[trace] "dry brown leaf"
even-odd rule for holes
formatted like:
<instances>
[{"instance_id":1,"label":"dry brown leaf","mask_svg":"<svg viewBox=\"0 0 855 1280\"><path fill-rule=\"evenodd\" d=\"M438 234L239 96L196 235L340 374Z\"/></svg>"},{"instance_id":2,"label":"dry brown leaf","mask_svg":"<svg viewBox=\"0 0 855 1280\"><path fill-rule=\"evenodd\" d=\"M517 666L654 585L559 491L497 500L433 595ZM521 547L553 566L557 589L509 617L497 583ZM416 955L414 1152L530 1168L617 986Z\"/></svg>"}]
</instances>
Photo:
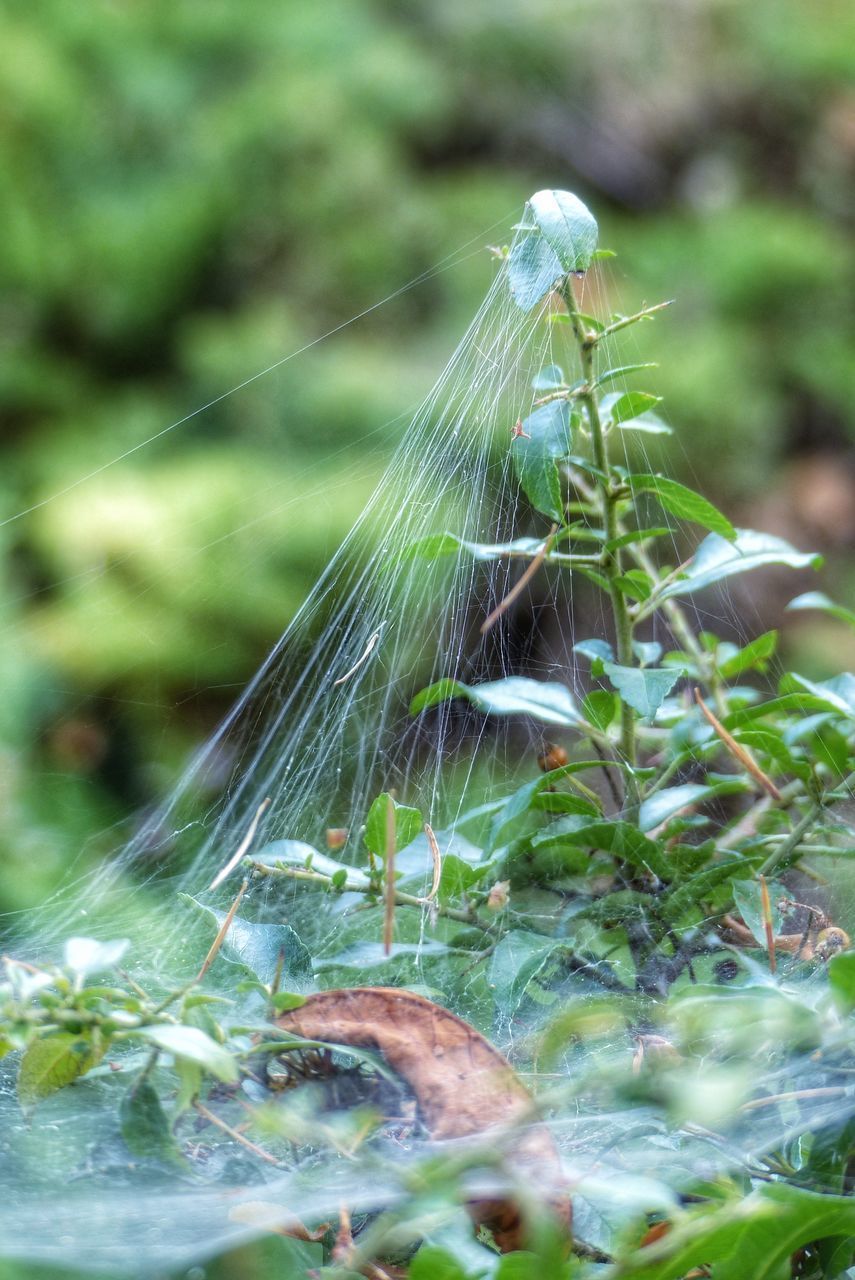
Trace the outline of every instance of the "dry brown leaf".
<instances>
[{"instance_id":1,"label":"dry brown leaf","mask_svg":"<svg viewBox=\"0 0 855 1280\"><path fill-rule=\"evenodd\" d=\"M529 1183L538 1187L569 1236L572 1214L558 1153L551 1135L544 1125L527 1123L533 1107L531 1096L501 1053L469 1024L420 995L396 988L354 988L323 992L309 997L304 1005L277 1018L278 1027L310 1039L375 1049L411 1088L423 1120L432 1137L439 1140L483 1135L493 1129L521 1122L520 1131L507 1146L515 1168ZM518 1204L497 1199L468 1206L474 1221L489 1228L501 1250L510 1251L524 1247L526 1230Z\"/></svg>"}]
</instances>

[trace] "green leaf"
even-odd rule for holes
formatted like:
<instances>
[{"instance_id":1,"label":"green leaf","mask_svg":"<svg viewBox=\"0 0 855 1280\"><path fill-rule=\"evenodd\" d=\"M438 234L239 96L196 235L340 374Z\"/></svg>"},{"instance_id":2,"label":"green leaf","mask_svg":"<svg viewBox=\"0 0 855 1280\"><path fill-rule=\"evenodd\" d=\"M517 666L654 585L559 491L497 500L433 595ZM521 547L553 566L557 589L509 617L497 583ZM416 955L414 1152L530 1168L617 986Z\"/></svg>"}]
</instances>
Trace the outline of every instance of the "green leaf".
<instances>
[{"instance_id":1,"label":"green leaf","mask_svg":"<svg viewBox=\"0 0 855 1280\"><path fill-rule=\"evenodd\" d=\"M421 691L411 703L412 714L452 697L466 698L479 710L487 714L502 715L528 715L541 722L570 727L584 727L585 722L571 693L564 685L537 681L526 677L509 677L505 679L471 686L446 679Z\"/></svg>"},{"instance_id":2,"label":"green leaf","mask_svg":"<svg viewBox=\"0 0 855 1280\"><path fill-rule=\"evenodd\" d=\"M275 977L282 956L282 980L287 986L306 989L313 984L313 974L311 953L291 926L285 924L252 922L235 915L223 941L220 952L214 963L223 960L245 966L261 983L269 986ZM212 942L225 920L225 913L204 904L188 895L180 895L181 899L208 919ZM274 861L290 861L282 846L297 845L300 850L315 853L310 846L297 842L282 841L266 847L262 852L266 856L260 860L269 861L272 849L278 849ZM300 862L305 863L305 852Z\"/></svg>"},{"instance_id":3,"label":"green leaf","mask_svg":"<svg viewBox=\"0 0 855 1280\"><path fill-rule=\"evenodd\" d=\"M765 925L762 906L761 887L759 880L740 880L733 883L734 902L745 924L761 947L766 947ZM777 882L768 882L767 887L769 893L772 927L773 933L777 934L781 932L782 916L777 904L780 899L789 895L785 887Z\"/></svg>"},{"instance_id":4,"label":"green leaf","mask_svg":"<svg viewBox=\"0 0 855 1280\"><path fill-rule=\"evenodd\" d=\"M653 589L653 582L650 576L644 571L640 569L630 569L613 580L615 585L619 587L622 593L635 600L644 601L650 597Z\"/></svg>"},{"instance_id":5,"label":"green leaf","mask_svg":"<svg viewBox=\"0 0 855 1280\"><path fill-rule=\"evenodd\" d=\"M731 542L718 534L712 532L701 544L681 577L656 594L658 599L691 594L733 575L771 566L783 566L795 569L818 568L822 562L822 557L814 553L800 553L784 540L773 535L738 528L735 542Z\"/></svg>"},{"instance_id":6,"label":"green leaf","mask_svg":"<svg viewBox=\"0 0 855 1280\"><path fill-rule=\"evenodd\" d=\"M588 694L583 701L582 710L585 717L594 727L605 733L614 720L618 710L618 700L615 694L605 690L597 689Z\"/></svg>"},{"instance_id":7,"label":"green leaf","mask_svg":"<svg viewBox=\"0 0 855 1280\"><path fill-rule=\"evenodd\" d=\"M20 1062L17 1080L17 1094L23 1108L30 1108L60 1089L70 1084L96 1064L103 1054L105 1048L95 1051L91 1041L82 1035L61 1031L32 1040L25 1050Z\"/></svg>"},{"instance_id":8,"label":"green leaf","mask_svg":"<svg viewBox=\"0 0 855 1280\"><path fill-rule=\"evenodd\" d=\"M141 1158L169 1163L183 1163L178 1147L172 1133L171 1127L156 1091L147 1078L136 1082L125 1094L121 1100L119 1110L120 1130L126 1145L133 1154Z\"/></svg>"},{"instance_id":9,"label":"green leaf","mask_svg":"<svg viewBox=\"0 0 855 1280\"><path fill-rule=\"evenodd\" d=\"M688 783L658 791L641 803L639 814L639 826L642 831L649 831L659 826L687 806L696 804L703 799L715 794L715 788L704 784L696 784Z\"/></svg>"},{"instance_id":10,"label":"green leaf","mask_svg":"<svg viewBox=\"0 0 855 1280\"><path fill-rule=\"evenodd\" d=\"M683 669L657 668L634 668L606 662L604 668L607 677L624 702L635 710L644 719L652 718L683 673Z\"/></svg>"},{"instance_id":11,"label":"green leaf","mask_svg":"<svg viewBox=\"0 0 855 1280\"><path fill-rule=\"evenodd\" d=\"M650 666L660 660L662 656L662 645L656 641L637 641L633 640L632 645L633 653L638 660L641 666Z\"/></svg>"},{"instance_id":12,"label":"green leaf","mask_svg":"<svg viewBox=\"0 0 855 1280\"><path fill-rule=\"evenodd\" d=\"M597 246L598 230L596 220L584 204L572 193L561 190L543 190L533 194L526 207L541 234L555 254L564 273L587 271Z\"/></svg>"},{"instance_id":13,"label":"green leaf","mask_svg":"<svg viewBox=\"0 0 855 1280\"><path fill-rule=\"evenodd\" d=\"M494 849L504 829L517 818L529 811L536 795L542 790L544 783L543 777L537 777L526 783L515 791L494 815L491 822L487 843L488 851Z\"/></svg>"},{"instance_id":14,"label":"green leaf","mask_svg":"<svg viewBox=\"0 0 855 1280\"><path fill-rule=\"evenodd\" d=\"M824 593L817 591L800 594L786 605L787 610L818 610L826 613L850 625L855 627L855 611L837 604Z\"/></svg>"},{"instance_id":15,"label":"green leaf","mask_svg":"<svg viewBox=\"0 0 855 1280\"><path fill-rule=\"evenodd\" d=\"M594 385L597 387L603 386L608 382L616 379L625 377L642 370L659 367L655 362L644 362L642 363L630 364L607 369L596 378Z\"/></svg>"},{"instance_id":16,"label":"green leaf","mask_svg":"<svg viewBox=\"0 0 855 1280\"><path fill-rule=\"evenodd\" d=\"M778 633L775 629L761 635L719 664L719 675L726 680L731 680L746 671L754 669L764 672L769 660L777 649Z\"/></svg>"},{"instance_id":17,"label":"green leaf","mask_svg":"<svg viewBox=\"0 0 855 1280\"><path fill-rule=\"evenodd\" d=\"M828 964L828 979L834 1001L841 1013L848 1015L855 1011L855 951L844 951L832 957Z\"/></svg>"},{"instance_id":18,"label":"green leaf","mask_svg":"<svg viewBox=\"0 0 855 1280\"><path fill-rule=\"evenodd\" d=\"M796 673L788 673L781 679L779 687L782 694L803 692L825 702L828 707L849 718L855 718L855 676L844 672L829 680L821 682L814 682Z\"/></svg>"},{"instance_id":19,"label":"green leaf","mask_svg":"<svg viewBox=\"0 0 855 1280\"><path fill-rule=\"evenodd\" d=\"M172 1055L197 1063L218 1079L228 1083L236 1082L238 1078L237 1066L231 1054L204 1032L196 1027L180 1024L164 1024L143 1027L134 1033L151 1042Z\"/></svg>"},{"instance_id":20,"label":"green leaf","mask_svg":"<svg viewBox=\"0 0 855 1280\"><path fill-rule=\"evenodd\" d=\"M840 714L825 698L806 693L790 693L759 704L742 707L728 715L723 722L726 728L733 731L760 719L776 716L790 712L802 715L809 711Z\"/></svg>"},{"instance_id":21,"label":"green leaf","mask_svg":"<svg viewBox=\"0 0 855 1280\"><path fill-rule=\"evenodd\" d=\"M845 735L829 724L821 724L806 740L808 746L818 763L827 768L838 781L844 779L852 769L853 758L849 743Z\"/></svg>"},{"instance_id":22,"label":"green leaf","mask_svg":"<svg viewBox=\"0 0 855 1280\"><path fill-rule=\"evenodd\" d=\"M470 698L470 687L457 681L448 678L444 678L421 690L411 701L409 709L411 715L416 715L425 710L441 704L453 698Z\"/></svg>"},{"instance_id":23,"label":"green leaf","mask_svg":"<svg viewBox=\"0 0 855 1280\"><path fill-rule=\"evenodd\" d=\"M661 401L661 397L641 392L634 391L619 394L608 406L606 410L610 423L617 425L641 417Z\"/></svg>"},{"instance_id":24,"label":"green leaf","mask_svg":"<svg viewBox=\"0 0 855 1280\"><path fill-rule=\"evenodd\" d=\"M530 501L537 510L559 522L564 519L560 477L556 460L568 457L572 450L570 406L566 400L556 400L537 408L522 424L526 436L519 436L512 441L512 458L519 482Z\"/></svg>"},{"instance_id":25,"label":"green leaf","mask_svg":"<svg viewBox=\"0 0 855 1280\"><path fill-rule=\"evenodd\" d=\"M458 554L463 551L470 555L477 561L487 562L510 557L532 557L542 549L544 543L543 539L525 537L499 544L483 544L465 540L450 532L446 532L438 535L431 535L410 544L397 558L402 561L420 558L431 560Z\"/></svg>"},{"instance_id":26,"label":"green leaf","mask_svg":"<svg viewBox=\"0 0 855 1280\"><path fill-rule=\"evenodd\" d=\"M388 793L381 793L373 802L367 815L364 836L365 845L370 852L381 859L385 858L389 851L387 847L390 822L389 812L391 806L394 829L395 852L404 849L421 834L424 824L422 816L418 809L401 805Z\"/></svg>"},{"instance_id":27,"label":"green leaf","mask_svg":"<svg viewBox=\"0 0 855 1280\"><path fill-rule=\"evenodd\" d=\"M508 1018L513 1017L523 998L528 985L545 966L556 947L562 945L554 939L524 930L512 930L503 937L491 957L488 973L488 979L498 1011Z\"/></svg>"},{"instance_id":28,"label":"green leaf","mask_svg":"<svg viewBox=\"0 0 855 1280\"><path fill-rule=\"evenodd\" d=\"M524 784L511 795L494 815L491 823L487 846L488 851L494 849L506 827L517 818L523 815L532 808L536 798L548 787L552 787L562 778L575 771L576 766L571 764L557 768L539 776ZM598 816L598 811L590 801L583 801L579 796L565 797L574 801L574 812L585 812L594 817ZM582 762L584 768L590 767L586 762ZM579 804L585 805L583 809L577 808Z\"/></svg>"},{"instance_id":29,"label":"green leaf","mask_svg":"<svg viewBox=\"0 0 855 1280\"><path fill-rule=\"evenodd\" d=\"M198 1063L182 1058L177 1058L174 1064L174 1069L179 1081L179 1086L175 1100L174 1113L175 1120L185 1113L198 1097L202 1087L203 1079L203 1072Z\"/></svg>"},{"instance_id":30,"label":"green leaf","mask_svg":"<svg viewBox=\"0 0 855 1280\"><path fill-rule=\"evenodd\" d=\"M559 366L552 364L541 369L532 381L532 389L537 392L547 392L561 388L566 384L563 371Z\"/></svg>"},{"instance_id":31,"label":"green leaf","mask_svg":"<svg viewBox=\"0 0 855 1280\"><path fill-rule=\"evenodd\" d=\"M531 848L544 848L557 843L593 848L612 854L615 858L662 879L668 879L673 873L668 861L658 844L646 836L633 824L619 821L592 820L583 816L572 815L559 819L531 838Z\"/></svg>"},{"instance_id":32,"label":"green leaf","mask_svg":"<svg viewBox=\"0 0 855 1280\"><path fill-rule=\"evenodd\" d=\"M594 637L576 642L573 646L573 651L588 659L593 663L611 661L615 658L612 646L604 640Z\"/></svg>"},{"instance_id":33,"label":"green leaf","mask_svg":"<svg viewBox=\"0 0 855 1280\"><path fill-rule=\"evenodd\" d=\"M535 228L527 232L521 232L511 249L507 264L509 286L512 297L520 309L527 312L548 295L556 284L565 274L558 257L539 231Z\"/></svg>"},{"instance_id":34,"label":"green leaf","mask_svg":"<svg viewBox=\"0 0 855 1280\"><path fill-rule=\"evenodd\" d=\"M753 875L754 864L762 860L761 854L750 858L743 855L738 857L730 857L698 872L668 894L662 905L663 917L670 921L678 921L684 913L693 907L701 907L708 895L727 882L748 878Z\"/></svg>"},{"instance_id":35,"label":"green leaf","mask_svg":"<svg viewBox=\"0 0 855 1280\"><path fill-rule=\"evenodd\" d=\"M474 865L452 853L446 853L442 860L442 865L438 896L441 903L446 904L453 900L457 900L484 876L488 869L486 865Z\"/></svg>"},{"instance_id":36,"label":"green leaf","mask_svg":"<svg viewBox=\"0 0 855 1280\"><path fill-rule=\"evenodd\" d=\"M663 508L676 517L699 524L731 542L736 538L736 530L726 516L705 498L691 489L671 479L650 474L633 474L625 477L634 494L652 491Z\"/></svg>"},{"instance_id":37,"label":"green leaf","mask_svg":"<svg viewBox=\"0 0 855 1280\"><path fill-rule=\"evenodd\" d=\"M622 398L624 393L618 392L609 392L602 396L600 402L601 415L604 421L612 428L616 428L622 431L626 430L637 431L648 434L659 435L672 435L672 429L664 422L662 418L651 410L647 410L636 415L620 421L615 421L612 416L615 407Z\"/></svg>"},{"instance_id":38,"label":"green leaf","mask_svg":"<svg viewBox=\"0 0 855 1280\"><path fill-rule=\"evenodd\" d=\"M803 1246L829 1238L855 1235L855 1202L851 1197L816 1193L787 1183L764 1184L743 1199L730 1199L719 1209L702 1208L687 1212L661 1241L635 1252L628 1258L599 1272L597 1280L679 1280L694 1268L711 1266L716 1280L787 1280L792 1273L791 1258Z\"/></svg>"},{"instance_id":39,"label":"green leaf","mask_svg":"<svg viewBox=\"0 0 855 1280\"><path fill-rule=\"evenodd\" d=\"M307 996L296 993L287 991L279 991L272 998L271 1002L274 1009L279 1013L289 1011L303 1006L306 1002Z\"/></svg>"},{"instance_id":40,"label":"green leaf","mask_svg":"<svg viewBox=\"0 0 855 1280\"><path fill-rule=\"evenodd\" d=\"M673 531L670 527L658 526L628 532L605 542L603 547L607 551L613 551L624 547L656 538L673 536Z\"/></svg>"},{"instance_id":41,"label":"green leaf","mask_svg":"<svg viewBox=\"0 0 855 1280\"><path fill-rule=\"evenodd\" d=\"M422 1245L409 1265L408 1274L411 1280L469 1280L468 1270L458 1262L453 1255L443 1248L431 1245Z\"/></svg>"}]
</instances>

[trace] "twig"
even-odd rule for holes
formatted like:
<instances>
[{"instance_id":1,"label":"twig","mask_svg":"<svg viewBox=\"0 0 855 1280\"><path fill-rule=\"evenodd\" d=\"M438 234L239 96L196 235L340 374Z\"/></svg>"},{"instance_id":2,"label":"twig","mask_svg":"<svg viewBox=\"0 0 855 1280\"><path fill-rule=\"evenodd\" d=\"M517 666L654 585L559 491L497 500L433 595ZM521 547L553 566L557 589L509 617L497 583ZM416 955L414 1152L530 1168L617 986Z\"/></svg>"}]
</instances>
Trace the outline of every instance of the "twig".
<instances>
[{"instance_id":1,"label":"twig","mask_svg":"<svg viewBox=\"0 0 855 1280\"><path fill-rule=\"evenodd\" d=\"M760 873L759 878L761 897L761 904L769 963L770 973L774 975L777 967L776 958L775 941L772 919L771 906L767 882L764 875Z\"/></svg>"},{"instance_id":2,"label":"twig","mask_svg":"<svg viewBox=\"0 0 855 1280\"><path fill-rule=\"evenodd\" d=\"M540 549L531 561L517 582L487 617L481 625L480 630L481 635L486 634L525 588L540 568L551 550L558 528L554 523L549 534Z\"/></svg>"},{"instance_id":3,"label":"twig","mask_svg":"<svg viewBox=\"0 0 855 1280\"><path fill-rule=\"evenodd\" d=\"M772 852L760 869L761 873L767 875L781 862L787 859L799 846L802 838L813 825L822 811L824 805L817 800L802 817L790 834L774 852Z\"/></svg>"},{"instance_id":4,"label":"twig","mask_svg":"<svg viewBox=\"0 0 855 1280\"><path fill-rule=\"evenodd\" d=\"M237 851L216 876L209 887L209 891L215 889L228 877L244 856L249 848L255 836L260 819L271 804L269 796L259 806Z\"/></svg>"},{"instance_id":5,"label":"twig","mask_svg":"<svg viewBox=\"0 0 855 1280\"><path fill-rule=\"evenodd\" d=\"M195 1109L210 1123L217 1127L231 1138L260 1158L269 1163L278 1166L282 1163L274 1156L248 1139L237 1130L212 1112L197 1100L193 1104Z\"/></svg>"},{"instance_id":6,"label":"twig","mask_svg":"<svg viewBox=\"0 0 855 1280\"><path fill-rule=\"evenodd\" d=\"M750 1100L740 1106L739 1110L742 1112L755 1110L781 1102L796 1101L825 1097L841 1097L853 1093L849 1086L827 1086L809 1089L784 1092L759 1099Z\"/></svg>"},{"instance_id":7,"label":"twig","mask_svg":"<svg viewBox=\"0 0 855 1280\"><path fill-rule=\"evenodd\" d=\"M592 345L630 325L638 321L653 315L673 305L673 300L667 300L651 306L643 308L630 316L624 316L608 325L599 332L592 335L588 340Z\"/></svg>"},{"instance_id":8,"label":"twig","mask_svg":"<svg viewBox=\"0 0 855 1280\"><path fill-rule=\"evenodd\" d=\"M374 648L381 635L381 629L377 629L370 637L363 653L354 665L342 676L333 682L333 687L338 686L346 682L365 662Z\"/></svg>"},{"instance_id":9,"label":"twig","mask_svg":"<svg viewBox=\"0 0 855 1280\"><path fill-rule=\"evenodd\" d=\"M775 784L764 772L746 749L739 744L722 724L704 701L699 689L695 687L694 698L704 716L731 755L739 762L775 801L780 802L784 799L782 794Z\"/></svg>"},{"instance_id":10,"label":"twig","mask_svg":"<svg viewBox=\"0 0 855 1280\"><path fill-rule=\"evenodd\" d=\"M193 985L200 982L207 972L217 955L234 918L241 900L249 884L248 879L244 879L240 889L227 913L195 979Z\"/></svg>"},{"instance_id":11,"label":"twig","mask_svg":"<svg viewBox=\"0 0 855 1280\"><path fill-rule=\"evenodd\" d=\"M424 829L433 859L433 877L431 889L428 894L423 900L425 904L432 903L436 896L440 885L442 868L442 856L434 833L430 824L424 823Z\"/></svg>"},{"instance_id":12,"label":"twig","mask_svg":"<svg viewBox=\"0 0 855 1280\"><path fill-rule=\"evenodd\" d=\"M272 866L252 860L247 864L254 874L261 877L287 878L309 882L328 889L332 886L332 877L316 871L286 866L282 864ZM479 923L474 910L459 910L434 901L432 905L438 915L467 924ZM394 898L396 905L424 908L425 899L395 888ZM371 885L359 885L350 883L346 886L348 891L366 894L376 894L376 887Z\"/></svg>"},{"instance_id":13,"label":"twig","mask_svg":"<svg viewBox=\"0 0 855 1280\"><path fill-rule=\"evenodd\" d=\"M151 998L144 988L139 985L127 971L119 968L118 973L137 995L142 999L148 1002Z\"/></svg>"},{"instance_id":14,"label":"twig","mask_svg":"<svg viewBox=\"0 0 855 1280\"><path fill-rule=\"evenodd\" d=\"M623 804L623 797L618 787L612 772L616 762L608 760L601 746L595 739L591 738L592 745L595 752L601 759L601 768L617 811L621 811Z\"/></svg>"},{"instance_id":15,"label":"twig","mask_svg":"<svg viewBox=\"0 0 855 1280\"><path fill-rule=\"evenodd\" d=\"M331 1257L333 1262L348 1266L354 1246L350 1211L343 1201L339 1209L339 1227L333 1247Z\"/></svg>"},{"instance_id":16,"label":"twig","mask_svg":"<svg viewBox=\"0 0 855 1280\"><path fill-rule=\"evenodd\" d=\"M3 963L7 966L15 966L24 970L34 975L41 976L45 975L47 971L28 962L20 960L6 954L2 956Z\"/></svg>"}]
</instances>

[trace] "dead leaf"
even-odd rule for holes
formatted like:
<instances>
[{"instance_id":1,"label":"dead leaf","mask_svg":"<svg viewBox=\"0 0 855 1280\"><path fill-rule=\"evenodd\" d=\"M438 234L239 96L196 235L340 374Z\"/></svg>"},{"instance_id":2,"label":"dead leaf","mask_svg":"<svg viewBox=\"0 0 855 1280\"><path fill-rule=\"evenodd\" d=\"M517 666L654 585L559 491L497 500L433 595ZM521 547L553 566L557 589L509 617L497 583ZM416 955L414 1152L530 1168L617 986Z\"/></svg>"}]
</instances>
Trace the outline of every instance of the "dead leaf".
<instances>
[{"instance_id":1,"label":"dead leaf","mask_svg":"<svg viewBox=\"0 0 855 1280\"><path fill-rule=\"evenodd\" d=\"M311 1039L375 1049L412 1089L423 1121L434 1140L481 1136L519 1121L521 1128L506 1147L515 1169L531 1186L538 1187L568 1236L573 1216L557 1150L546 1126L529 1123L533 1099L501 1053L470 1025L440 1006L412 992L393 988L355 988L329 991L310 996L300 1008L289 1011L276 1019L278 1027ZM498 1200L468 1205L474 1221L490 1229L503 1253L524 1247L526 1232L519 1205L511 1201Z\"/></svg>"}]
</instances>

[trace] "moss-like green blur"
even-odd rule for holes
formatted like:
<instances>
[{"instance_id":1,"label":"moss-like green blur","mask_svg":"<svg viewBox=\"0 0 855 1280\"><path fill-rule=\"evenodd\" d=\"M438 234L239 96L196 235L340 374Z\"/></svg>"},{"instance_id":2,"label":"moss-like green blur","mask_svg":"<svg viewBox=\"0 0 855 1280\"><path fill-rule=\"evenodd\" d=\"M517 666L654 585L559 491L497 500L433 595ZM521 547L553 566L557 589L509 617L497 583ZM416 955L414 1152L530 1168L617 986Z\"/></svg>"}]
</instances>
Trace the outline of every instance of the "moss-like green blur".
<instances>
[{"instance_id":1,"label":"moss-like green blur","mask_svg":"<svg viewBox=\"0 0 855 1280\"><path fill-rule=\"evenodd\" d=\"M855 584L845 556L855 538L852 458L855 394L847 328L852 296L851 184L855 150L855 14L846 0L651 0L644 4L534 0L283 3L279 0L152 0L145 4L9 0L0 14L0 173L2 455L0 473L0 591L5 621L0 638L1 906L16 909L40 900L74 859L94 860L121 841L120 823L158 797L252 674L363 505L412 409L442 366L493 274L485 246L506 236L528 193L545 184L576 190L599 213L603 243L622 247L602 276L605 303L632 305L674 295L679 305L632 342L663 359L651 382L681 433L674 463L740 521L768 527L831 554L835 590L851 605ZM801 619L790 642L818 675L855 660L838 624L805 632ZM468 244L461 260L294 359L278 363Z\"/></svg>"}]
</instances>

